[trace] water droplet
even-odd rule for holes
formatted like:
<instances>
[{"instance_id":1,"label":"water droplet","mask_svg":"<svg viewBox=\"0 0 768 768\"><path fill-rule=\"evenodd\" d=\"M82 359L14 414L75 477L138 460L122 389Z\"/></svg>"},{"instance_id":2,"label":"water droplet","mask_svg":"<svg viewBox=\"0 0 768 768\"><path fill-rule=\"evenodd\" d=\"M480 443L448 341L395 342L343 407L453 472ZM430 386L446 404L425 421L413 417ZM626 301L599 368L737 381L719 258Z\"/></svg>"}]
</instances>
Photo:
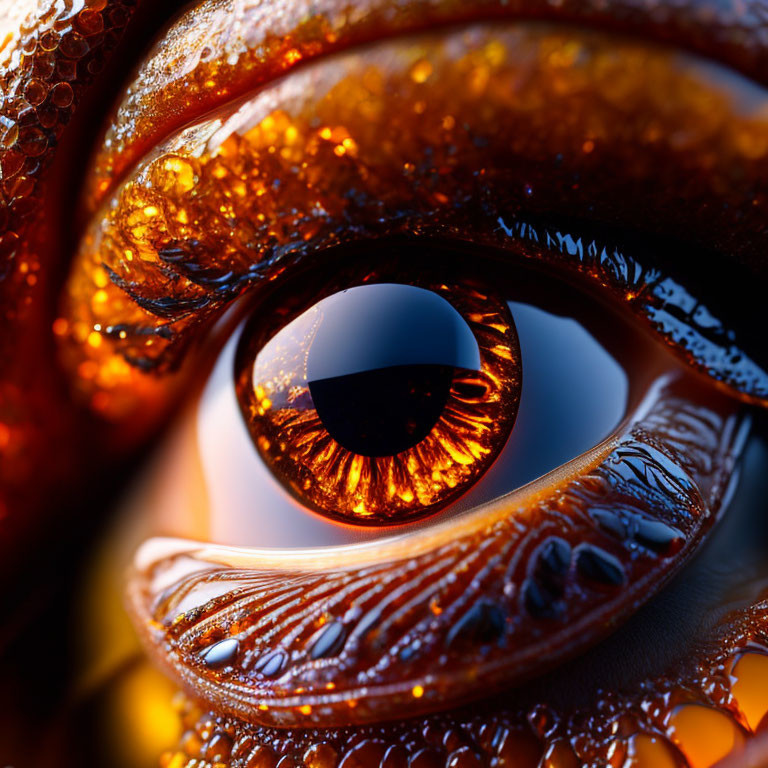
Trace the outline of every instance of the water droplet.
<instances>
[{"instance_id":1,"label":"water droplet","mask_svg":"<svg viewBox=\"0 0 768 768\"><path fill-rule=\"evenodd\" d=\"M752 731L757 731L765 721L768 713L768 655L759 653L747 652L738 658L732 669L731 676L732 683L731 692L739 708Z\"/></svg>"},{"instance_id":2,"label":"water droplet","mask_svg":"<svg viewBox=\"0 0 768 768\"><path fill-rule=\"evenodd\" d=\"M670 747L665 740L658 736L647 734L635 734L628 741L628 756L622 768L677 768L678 764Z\"/></svg>"},{"instance_id":3,"label":"water droplet","mask_svg":"<svg viewBox=\"0 0 768 768\"><path fill-rule=\"evenodd\" d=\"M625 523L619 516L612 512L605 510L598 509L589 511L591 516L602 530L616 537L623 541L627 536L627 527Z\"/></svg>"},{"instance_id":4,"label":"water droplet","mask_svg":"<svg viewBox=\"0 0 768 768\"><path fill-rule=\"evenodd\" d=\"M0 157L0 176L3 180L11 178L21 170L24 162L24 157L18 152L11 150L3 153Z\"/></svg>"},{"instance_id":5,"label":"water droplet","mask_svg":"<svg viewBox=\"0 0 768 768\"><path fill-rule=\"evenodd\" d=\"M74 96L72 88L67 82L59 82L51 90L51 100L58 108L68 108L72 103Z\"/></svg>"},{"instance_id":6,"label":"water droplet","mask_svg":"<svg viewBox=\"0 0 768 768\"><path fill-rule=\"evenodd\" d=\"M22 152L29 157L38 157L45 153L48 146L48 141L46 135L40 130L34 127L30 127L22 130L19 135L19 139L17 145Z\"/></svg>"},{"instance_id":7,"label":"water droplet","mask_svg":"<svg viewBox=\"0 0 768 768\"><path fill-rule=\"evenodd\" d=\"M254 667L254 669L266 677L275 677L282 671L287 661L287 657L285 653L281 651L273 651L260 657Z\"/></svg>"},{"instance_id":8,"label":"water droplet","mask_svg":"<svg viewBox=\"0 0 768 768\"><path fill-rule=\"evenodd\" d=\"M669 736L687 758L690 768L708 768L743 745L744 737L737 725L730 717L723 712L699 704L687 704L679 707L672 713L667 731Z\"/></svg>"},{"instance_id":9,"label":"water droplet","mask_svg":"<svg viewBox=\"0 0 768 768\"><path fill-rule=\"evenodd\" d=\"M625 576L623 568L619 560L602 549L585 543L578 548L576 556L576 566L579 573L585 578L593 582L611 586L619 586L624 583Z\"/></svg>"},{"instance_id":10,"label":"water droplet","mask_svg":"<svg viewBox=\"0 0 768 768\"><path fill-rule=\"evenodd\" d=\"M533 734L528 731L503 729L501 737L494 747L497 768L537 768L542 756L542 747Z\"/></svg>"},{"instance_id":11,"label":"water droplet","mask_svg":"<svg viewBox=\"0 0 768 768\"><path fill-rule=\"evenodd\" d=\"M94 35L103 31L104 26L101 14L91 9L84 9L78 15L75 20L76 25L81 34L88 36Z\"/></svg>"},{"instance_id":12,"label":"water droplet","mask_svg":"<svg viewBox=\"0 0 768 768\"><path fill-rule=\"evenodd\" d=\"M396 745L392 745L387 750L378 768L407 768L408 760L407 752L402 746Z\"/></svg>"},{"instance_id":13,"label":"water droplet","mask_svg":"<svg viewBox=\"0 0 768 768\"><path fill-rule=\"evenodd\" d=\"M455 751L450 754L446 763L446 768L482 768L482 763L480 759L471 748L464 746Z\"/></svg>"},{"instance_id":14,"label":"water droplet","mask_svg":"<svg viewBox=\"0 0 768 768\"><path fill-rule=\"evenodd\" d=\"M384 757L385 747L382 743L369 739L365 739L351 749L346 755L338 768L370 768L379 764Z\"/></svg>"},{"instance_id":15,"label":"water droplet","mask_svg":"<svg viewBox=\"0 0 768 768\"><path fill-rule=\"evenodd\" d=\"M328 624L321 630L310 651L310 658L314 660L322 658L326 658L338 655L343 649L347 634L345 627L339 622L335 621Z\"/></svg>"},{"instance_id":16,"label":"water droplet","mask_svg":"<svg viewBox=\"0 0 768 768\"><path fill-rule=\"evenodd\" d=\"M276 768L278 759L273 750L266 746L259 745L251 752L245 763L245 768Z\"/></svg>"},{"instance_id":17,"label":"water droplet","mask_svg":"<svg viewBox=\"0 0 768 768\"><path fill-rule=\"evenodd\" d=\"M42 81L36 78L33 78L28 81L24 91L25 97L31 106L37 106L45 100L48 90L47 85Z\"/></svg>"},{"instance_id":18,"label":"water droplet","mask_svg":"<svg viewBox=\"0 0 768 768\"><path fill-rule=\"evenodd\" d=\"M232 739L225 733L217 732L210 740L205 747L203 757L214 763L227 761L231 755L232 747Z\"/></svg>"},{"instance_id":19,"label":"water droplet","mask_svg":"<svg viewBox=\"0 0 768 768\"><path fill-rule=\"evenodd\" d=\"M564 576L567 572L570 566L571 558L571 548L568 542L558 537L552 537L545 542L539 555L538 560L538 566L549 573L556 576Z\"/></svg>"},{"instance_id":20,"label":"water droplet","mask_svg":"<svg viewBox=\"0 0 768 768\"><path fill-rule=\"evenodd\" d=\"M239 643L236 638L227 638L214 644L201 653L200 657L205 664L209 667L214 668L231 665L235 659L238 651Z\"/></svg>"},{"instance_id":21,"label":"water droplet","mask_svg":"<svg viewBox=\"0 0 768 768\"><path fill-rule=\"evenodd\" d=\"M64 36L61 41L59 47L59 51L68 58L73 59L80 59L88 52L89 46L86 40L79 34L73 31L69 34Z\"/></svg>"},{"instance_id":22,"label":"water droplet","mask_svg":"<svg viewBox=\"0 0 768 768\"><path fill-rule=\"evenodd\" d=\"M531 616L538 619L553 619L562 616L564 608L558 597L533 578L526 580L523 586L522 593L524 604L526 609Z\"/></svg>"},{"instance_id":23,"label":"water droplet","mask_svg":"<svg viewBox=\"0 0 768 768\"><path fill-rule=\"evenodd\" d=\"M642 546L658 554L670 554L678 550L684 540L684 536L678 529L659 521L640 519L637 523L637 528L633 536L634 540Z\"/></svg>"},{"instance_id":24,"label":"water droplet","mask_svg":"<svg viewBox=\"0 0 768 768\"><path fill-rule=\"evenodd\" d=\"M334 768L337 764L337 752L330 744L323 742L311 745L305 752L303 756L303 763L306 768Z\"/></svg>"},{"instance_id":25,"label":"water droplet","mask_svg":"<svg viewBox=\"0 0 768 768\"><path fill-rule=\"evenodd\" d=\"M486 600L481 600L471 607L450 630L446 639L446 645L451 648L461 644L483 645L498 641L503 637L505 628L505 616L501 609L496 604Z\"/></svg>"}]
</instances>

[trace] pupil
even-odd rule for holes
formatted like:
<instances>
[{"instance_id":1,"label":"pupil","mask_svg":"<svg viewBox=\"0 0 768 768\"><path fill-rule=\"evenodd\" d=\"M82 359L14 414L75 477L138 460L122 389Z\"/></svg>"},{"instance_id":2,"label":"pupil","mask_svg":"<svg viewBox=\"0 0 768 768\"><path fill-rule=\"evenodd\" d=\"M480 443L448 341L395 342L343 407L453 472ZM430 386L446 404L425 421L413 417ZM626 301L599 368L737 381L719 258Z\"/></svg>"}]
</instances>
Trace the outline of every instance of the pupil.
<instances>
[{"instance_id":1,"label":"pupil","mask_svg":"<svg viewBox=\"0 0 768 768\"><path fill-rule=\"evenodd\" d=\"M415 446L428 435L441 416L448 400L455 373L459 369L476 371L480 369L479 347L473 333L461 315L442 297L431 291L413 286L393 284L372 284L345 290L318 303L318 320L307 356L307 381L315 409L331 437L350 452L371 457L395 455Z\"/></svg>"},{"instance_id":2,"label":"pupil","mask_svg":"<svg viewBox=\"0 0 768 768\"><path fill-rule=\"evenodd\" d=\"M336 377L310 383L309 388L316 409L327 431L341 446L354 453L371 457L394 455L409 449L423 440L430 432L440 417L446 404L454 374L453 366L417 365L396 366Z\"/></svg>"}]
</instances>

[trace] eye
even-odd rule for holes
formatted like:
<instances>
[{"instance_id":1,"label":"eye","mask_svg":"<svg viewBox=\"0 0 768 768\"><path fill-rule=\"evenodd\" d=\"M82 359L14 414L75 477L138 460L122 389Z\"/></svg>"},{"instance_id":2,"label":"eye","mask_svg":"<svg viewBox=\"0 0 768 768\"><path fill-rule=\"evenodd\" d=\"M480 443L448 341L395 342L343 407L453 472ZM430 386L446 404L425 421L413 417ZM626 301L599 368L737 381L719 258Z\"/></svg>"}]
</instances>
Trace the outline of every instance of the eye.
<instances>
[{"instance_id":1,"label":"eye","mask_svg":"<svg viewBox=\"0 0 768 768\"><path fill-rule=\"evenodd\" d=\"M187 539L152 539L139 550L130 584L130 608L151 652L194 696L223 717L261 727L334 727L421 716L520 683L598 642L676 574L709 535L727 500L748 425L743 404L765 405L768 389L761 346L723 321L717 296L698 285L699 272L722 277L721 249L748 259L761 241L762 224L753 209L752 138L763 126L734 94L764 100L746 81L716 80L700 61L626 41L617 46L600 35L540 26L481 25L382 43L307 67L170 135L126 174L91 222L76 262L58 330L79 394L127 440L155 424L183 394L196 402L171 438L180 452L162 454L177 469L160 473L151 504L159 532ZM195 502L163 518L159 495L176 507L195 492ZM192 396L209 360L216 363L199 401ZM218 357L218 342L232 323L240 327ZM701 263L693 275L681 267L688 251Z\"/></svg>"},{"instance_id":2,"label":"eye","mask_svg":"<svg viewBox=\"0 0 768 768\"><path fill-rule=\"evenodd\" d=\"M489 502L557 468L605 439L627 413L630 366L664 356L642 334L607 305L591 304L582 286L568 289L561 281L520 268L507 275L486 265L494 288L464 265L453 264L438 243L431 250L442 266L423 266L416 277L402 257L362 276L340 266L347 279L327 286L319 294L313 280L309 309L301 299L309 291L301 284L288 286L241 324L219 359L201 398L196 431L211 526L206 535L227 543L296 546L359 538L363 532L322 532L305 520L281 490L287 490L298 505L331 520L352 525L400 525L441 511L452 512ZM446 279L457 270L462 280ZM514 426L520 408L520 430ZM436 271L443 280L428 279ZM562 439L550 439L555 429Z\"/></svg>"},{"instance_id":3,"label":"eye","mask_svg":"<svg viewBox=\"0 0 768 768\"><path fill-rule=\"evenodd\" d=\"M394 706L413 715L429 701L449 701L476 679L452 672L474 664L481 649L494 681L518 678L536 648L574 647L569 625L586 626L581 643L600 627L599 616L619 616L644 591L678 567L710 525L723 497L718 474L738 454L742 431L737 405L713 391L643 330L577 281L562 284L552 273L496 262L493 251L454 250L421 242L419 268L414 272L415 250L365 271L356 266L357 251L348 248L324 277L309 268L300 280L285 280L243 321L218 360L196 410L182 421L178 439L197 442L198 459L182 459L173 448L174 472L161 471L157 488L142 499L172 532L212 542L201 550L195 543L153 542L142 550L131 600L143 626L168 626L169 663L196 686L212 686L222 707L238 717L288 723L308 717L322 724L387 717ZM452 368L450 385L483 372L486 350L497 350L490 382L513 383L515 396L494 420L517 415L495 445L496 463L455 489L459 498L400 521L396 502L384 505L395 513L373 526L359 523L360 500L347 485L353 457L383 458L359 446L346 447L331 436L314 401L311 383L339 379L338 370L357 372L360 354L377 376L382 358L396 363L428 359ZM424 468L461 471L477 457L453 451L409 466L402 483L436 481ZM163 499L178 503L190 485L202 490L196 519L174 520ZM316 589L323 599L307 601L300 617L282 608L282 595L312 594ZM279 411L305 407L311 432L293 432ZM422 329L437 327L450 347L431 346L425 359ZM444 412L435 410L406 454L428 439ZM324 659L333 665L334 694L328 694L317 671ZM353 412L341 440L362 441ZM482 576L489 562L498 581L488 589ZM372 484L370 494L389 493L389 483ZM312 359L313 345L324 352L319 370ZM403 610L395 596L417 594ZM551 440L553 422L568 441ZM455 442L454 425L446 424L444 439ZM406 314L409 336L398 335ZM358 687L374 674L378 684ZM329 505L316 488L336 499ZM401 414L389 412L387 427ZM352 714L343 702L357 702ZM443 281L429 278L436 268Z\"/></svg>"}]
</instances>

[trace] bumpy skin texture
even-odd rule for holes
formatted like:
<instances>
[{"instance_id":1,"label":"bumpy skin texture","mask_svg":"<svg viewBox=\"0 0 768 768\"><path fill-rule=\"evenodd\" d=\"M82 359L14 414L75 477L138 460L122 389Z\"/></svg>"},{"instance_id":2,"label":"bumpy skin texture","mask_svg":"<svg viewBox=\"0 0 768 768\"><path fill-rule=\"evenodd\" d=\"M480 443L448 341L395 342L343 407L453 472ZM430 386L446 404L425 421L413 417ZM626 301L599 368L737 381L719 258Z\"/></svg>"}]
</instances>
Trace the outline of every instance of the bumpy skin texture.
<instances>
[{"instance_id":1,"label":"bumpy skin texture","mask_svg":"<svg viewBox=\"0 0 768 768\"><path fill-rule=\"evenodd\" d=\"M279 5L261 0L216 0L182 19L158 45L140 69L116 111L95 164L88 203L93 211L129 168L161 138L215 106L238 97L314 58L382 37L382 29L391 35L403 34L441 25L496 18L543 19L577 23L678 43L682 36L693 51L717 50L720 58L736 68L760 79L768 69L764 29L768 23L768 8L759 0L687 0L675 4L650 0L623 0L607 3L600 0L517 0L501 3L496 0L468 3L461 0L366 0L362 2L313 2L294 0Z\"/></svg>"},{"instance_id":2,"label":"bumpy skin texture","mask_svg":"<svg viewBox=\"0 0 768 768\"><path fill-rule=\"evenodd\" d=\"M648 572L667 556L659 551L658 527L654 537L642 532L641 522L662 522L670 551L680 545L685 554L717 509L737 442L731 406L687 410L688 404L674 405L656 425L650 415L645 429L612 446L603 466L585 469L582 477L562 489L562 498L570 502L569 492L580 497L574 508L582 511L546 528L520 546L531 557L516 568L508 581L497 581L488 594L470 576L485 575L474 558L467 558L468 571L460 571L460 581L472 603L453 591L455 583L449 574L430 583L429 576L417 575L414 584L428 593L446 589L446 609L443 604L417 600L394 621L382 626L381 644L395 653L406 677L416 668L413 653L422 660L437 657L438 666L451 657L464 672L475 664L484 675L501 656L504 643L511 643L521 623L613 616L614 596L618 588L627 607L631 605ZM9 95L2 109L8 109L2 171L10 229L3 231L2 248L9 267L3 286L3 352L14 362L4 375L0 445L11 460L3 463L3 482L13 505L25 494L25 509L32 509L65 475L70 483L80 476L84 456L71 449L70 436L76 424L50 376L51 350L47 333L50 326L42 309L48 297L43 289L41 242L46 228L35 230L33 205L22 200L38 200L47 163L61 128L80 96L79 87L90 79L98 51L106 51L115 42L112 33L122 27L128 13L121 14L122 5L99 2L74 14L72 7L55 5L41 9L31 29L3 43L9 54L7 66ZM166 653L176 672L203 698L250 719L253 700L246 698L246 709L239 708L234 683L257 686L276 668L282 674L282 657L274 655L272 640L289 643L288 671L283 674L298 674L313 690L312 705L286 699L299 710L290 719L310 718L315 710L322 718L334 713L342 703L317 692L322 681L317 668L340 664L340 681L350 688L360 685L357 676L376 668L377 651L352 608L350 583L368 587L367 573L352 563L328 580L343 621L330 621L312 604L305 613L296 613L300 631L294 634L277 615L275 636L252 633L243 642L245 653L251 651L254 675L244 674L239 681L232 665L214 666L208 641L215 641L218 631L233 631L235 621L242 622L246 634L255 609L262 612L278 611L265 603L263 594L248 593L244 612L237 614L240 595L228 607L215 602L190 615L184 612L177 628L165 625L160 611L174 594L161 594L158 606L147 602L152 593L141 578L135 584L136 607L143 619L152 614L160 623L146 622L150 642ZM522 748L516 748L512 757L504 755L507 724L494 731L486 750L493 719L486 711L486 723L467 724L469 744L450 732L457 719L435 720L437 734L401 735L415 724L376 730L375 742L359 746L369 732L332 731L321 737L309 730L278 735L276 731L234 722L228 716L203 716L197 735L190 738L177 756L169 756L174 765L184 765L186 754L205 749L204 760L228 761L228 751L234 748L232 764L271 767L283 756L281 768L301 761L306 765L333 766L340 756L345 758L345 768L357 764L402 766L408 759L411 766L441 765L464 768L486 761L491 765L519 762ZM743 31L755 32L762 24L759 3L696 5L704 9L702 19L683 22L688 6L670 13L661 5L628 7L623 20L611 23L659 36L673 35L684 24L702 31L690 43L693 48L709 46L703 42L704 30L717 29L724 56L745 72L760 72L763 48L743 44ZM541 710L530 718L540 736L543 733L552 735L547 750L557 755L557 766L596 757L590 747L582 750L559 739L585 733L562 725L559 732ZM432 707L438 696L416 679L410 689L396 693L389 705L384 698L361 703L359 717L362 722L407 701L413 712ZM748 730L722 679L728 673L725 662L716 671L715 680L702 679L702 700L731 707L735 732L743 736ZM500 561L509 569L511 552L503 548L499 528L523 536L513 521L500 519L480 531L488 535L479 547L499 547ZM564 3L562 16L606 23L612 18L599 6ZM311 42L288 50L283 63L266 70L274 74L310 54ZM67 457L42 482L35 482L43 458L54 452ZM289 579L300 595L311 579L293 569L280 570L280 578ZM549 15L549 9L533 2L512 8L512 12ZM670 708L670 698L654 699L637 707L652 720L654 705ZM606 498L620 501L618 514L611 516L596 514ZM394 562L396 576L406 585L410 576L402 558ZM712 27L707 11L732 17L733 22ZM186 117L165 101L170 118L163 130ZM188 116L215 103L204 98L195 99ZM470 687L462 673L458 677L457 699L462 699ZM370 31L383 21L377 14L361 17ZM226 580L217 564L207 576L212 584ZM246 578L274 584L275 573L248 575ZM121 290L126 298L134 287L119 279L111 283ZM430 13L415 14L417 27L435 19ZM58 36L44 39L37 35L52 23ZM758 627L766 623L759 604L752 612ZM656 725L670 733L669 711ZM757 638L758 632L740 634L741 644ZM173 95L175 86L153 95L162 104L163 94ZM238 87L246 88L259 82L264 72ZM355 13L346 14L343 26L355 24ZM617 564L611 553L628 557L626 565ZM448 544L443 554L450 555L462 542ZM348 644L356 629L362 640L357 645ZM385 673L391 673L393 656L386 656ZM510 222L500 224L499 233L509 234ZM683 471L669 471L669 461L677 462ZM230 98L235 89L216 94L216 98ZM569 600L566 606L557 605L562 592ZM447 659L441 662L439 649L448 648ZM365 37L344 36L345 44ZM691 425L698 423L695 439L690 436ZM584 538L599 549L583 548ZM189 80L182 89L195 94ZM603 724L610 730L618 717ZM378 593L370 597L375 602L385 597ZM231 63L232 71L248 71ZM186 587L199 588L194 578ZM425 640L414 649L413 639ZM190 726L197 716L186 715ZM558 508L547 508L557 518ZM207 611L214 619L206 625ZM438 740L442 747L426 745Z\"/></svg>"},{"instance_id":3,"label":"bumpy skin texture","mask_svg":"<svg viewBox=\"0 0 768 768\"><path fill-rule=\"evenodd\" d=\"M768 165L768 123L764 117L765 94L745 80L735 80L732 93L707 65L671 51L577 30L498 23L385 43L314 64L171 135L142 160L92 219L74 263L62 319L62 341L78 390L103 417L135 424L163 406L183 366L191 367L199 341L233 301L307 265L326 281L323 265L333 248L347 247L348 261L362 268L381 239L401 237L425 252L434 238L504 253L500 258L536 261L578 273L640 317L685 360L749 399L763 401L768 394L768 376L761 364L762 344L747 350L700 298L651 261L656 247L637 247L629 234L618 245L530 224L528 215L594 218L621 229L649 231L665 243L683 228L693 242L671 252L707 262L706 248L714 245L729 253L761 250L765 193L761 180Z\"/></svg>"},{"instance_id":4,"label":"bumpy skin texture","mask_svg":"<svg viewBox=\"0 0 768 768\"><path fill-rule=\"evenodd\" d=\"M624 693L600 692L593 708L572 710L499 698L457 711L395 723L322 730L264 728L205 711L188 699L177 702L184 730L177 747L164 755L160 765L182 768L203 765L230 766L234 768L340 768L531 768L571 768L600 765L615 768L681 768L693 765L711 765L732 752L722 768L761 768L766 765L765 727L768 721L765 708L750 706L739 664L746 654L759 672L748 680L750 687L764 685L768 664L768 640L763 629L768 618L768 603L764 599L748 609L737 610L723 618L712 634L717 651L705 644L697 645L680 667L666 677L646 680L633 691ZM717 732L717 737L708 738L706 730Z\"/></svg>"},{"instance_id":5,"label":"bumpy skin texture","mask_svg":"<svg viewBox=\"0 0 768 768\"><path fill-rule=\"evenodd\" d=\"M79 482L85 448L81 431L76 427L65 384L57 373L50 329L53 307L51 273L61 268L62 255L55 234L55 220L45 196L49 172L60 138L85 92L115 46L132 13L134 0L112 0L108 2L73 2L7 0L0 9L0 218L0 360L4 361L0 381L0 550L6 567L19 535L34 525L50 500L51 489L72 489ZM47 468L42 480L39 468Z\"/></svg>"}]
</instances>

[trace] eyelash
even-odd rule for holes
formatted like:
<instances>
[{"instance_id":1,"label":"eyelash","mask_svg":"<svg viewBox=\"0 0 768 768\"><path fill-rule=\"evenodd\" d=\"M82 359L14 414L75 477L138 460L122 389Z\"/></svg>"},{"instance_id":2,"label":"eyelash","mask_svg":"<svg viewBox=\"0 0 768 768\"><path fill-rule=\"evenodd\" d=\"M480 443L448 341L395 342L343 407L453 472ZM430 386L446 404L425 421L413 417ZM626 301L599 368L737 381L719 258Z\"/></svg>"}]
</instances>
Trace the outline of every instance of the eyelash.
<instances>
[{"instance_id":1,"label":"eyelash","mask_svg":"<svg viewBox=\"0 0 768 768\"><path fill-rule=\"evenodd\" d=\"M544 248L531 258L558 265L583 276L607 289L615 300L626 305L688 364L713 379L731 387L748 401L757 404L766 404L768 400L768 373L735 344L734 333L682 284L656 267L646 267L636 258L598 241L545 226L537 226L513 218L509 223L500 216L497 221L503 235L523 245L537 247L543 242Z\"/></svg>"},{"instance_id":2,"label":"eyelash","mask_svg":"<svg viewBox=\"0 0 768 768\"><path fill-rule=\"evenodd\" d=\"M554 228L498 215L496 228L475 244L439 240L431 242L432 247L446 247L451 258L472 260L479 254L490 263L503 260L511 269L515 263L532 264L585 280L584 289L592 288L627 308L691 367L722 383L750 403L763 404L768 396L768 374L735 343L733 333L682 285L656 267L644 267L638 259L613 246ZM355 245L351 244L322 255L309 248L269 263L254 264L243 275L217 269L208 254L182 248L166 249L164 263L157 268L182 288L175 294L164 287L160 296L146 290L159 284L149 274L141 282L126 280L104 265L110 283L99 290L108 292L110 311L128 299L126 316L139 314L139 322L97 323L92 324L109 349L109 356L132 382L150 377L141 399L161 402L171 383L198 339L240 294L254 293L246 305L252 305L258 293L278 288L282 274L310 259L327 263L327 270L344 274L344 263L355 263ZM72 366L82 366L84 359L103 358L103 349L90 347L94 332L77 331L83 321L61 320L58 331L65 339L64 352ZM103 395L115 386L108 376L94 392L91 381L80 382L91 403L107 403L102 414L109 416L109 400ZM367 244L368 253L385 252L387 248L412 249L413 241L388 238ZM129 386L119 410L127 412L141 387Z\"/></svg>"}]
</instances>

